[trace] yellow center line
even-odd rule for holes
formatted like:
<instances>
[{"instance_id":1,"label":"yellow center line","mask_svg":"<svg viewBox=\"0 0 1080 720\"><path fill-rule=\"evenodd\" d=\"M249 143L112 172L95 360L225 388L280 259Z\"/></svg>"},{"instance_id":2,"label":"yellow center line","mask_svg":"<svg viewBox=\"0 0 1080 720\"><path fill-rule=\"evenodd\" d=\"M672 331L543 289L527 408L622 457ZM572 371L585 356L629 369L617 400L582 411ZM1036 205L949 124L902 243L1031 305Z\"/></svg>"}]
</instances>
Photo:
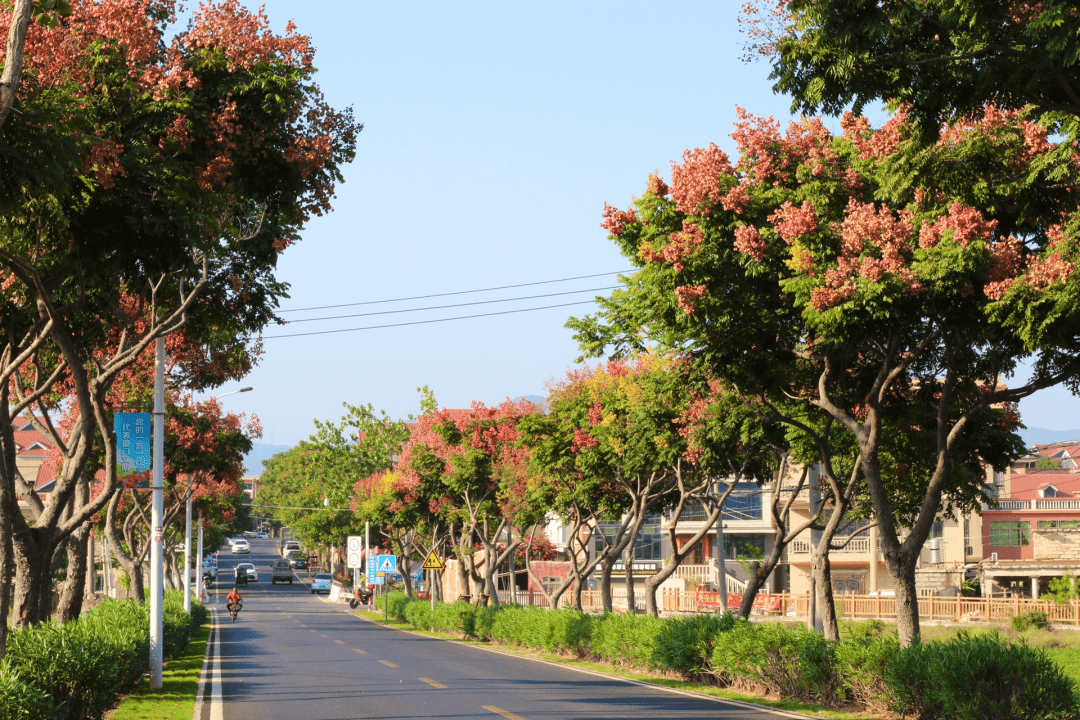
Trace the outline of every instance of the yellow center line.
<instances>
[{"instance_id":1,"label":"yellow center line","mask_svg":"<svg viewBox=\"0 0 1080 720\"><path fill-rule=\"evenodd\" d=\"M345 642L341 640L336 640L335 642L339 644L345 644Z\"/></svg>"},{"instance_id":2,"label":"yellow center line","mask_svg":"<svg viewBox=\"0 0 1080 720\"><path fill-rule=\"evenodd\" d=\"M444 689L448 687L444 685L429 678L421 677L418 679L436 688Z\"/></svg>"},{"instance_id":3,"label":"yellow center line","mask_svg":"<svg viewBox=\"0 0 1080 720\"><path fill-rule=\"evenodd\" d=\"M388 661L384 660L380 660L379 662L389 667L394 667L394 668L398 667L398 666Z\"/></svg>"},{"instance_id":4,"label":"yellow center line","mask_svg":"<svg viewBox=\"0 0 1080 720\"><path fill-rule=\"evenodd\" d=\"M510 720L525 720L524 718L495 706L481 706L486 710L500 715Z\"/></svg>"},{"instance_id":5,"label":"yellow center line","mask_svg":"<svg viewBox=\"0 0 1080 720\"><path fill-rule=\"evenodd\" d=\"M354 649L354 651L360 654L367 654L366 651L365 651L361 649Z\"/></svg>"}]
</instances>

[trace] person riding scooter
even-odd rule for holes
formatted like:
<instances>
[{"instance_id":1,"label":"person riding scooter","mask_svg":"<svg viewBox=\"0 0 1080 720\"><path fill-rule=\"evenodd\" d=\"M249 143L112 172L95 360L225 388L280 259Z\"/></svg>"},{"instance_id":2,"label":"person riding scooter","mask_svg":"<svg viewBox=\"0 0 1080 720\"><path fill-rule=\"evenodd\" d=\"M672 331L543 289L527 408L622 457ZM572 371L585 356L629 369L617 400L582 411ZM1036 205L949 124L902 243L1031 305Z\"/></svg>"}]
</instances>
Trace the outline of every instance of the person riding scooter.
<instances>
[{"instance_id":1,"label":"person riding scooter","mask_svg":"<svg viewBox=\"0 0 1080 720\"><path fill-rule=\"evenodd\" d=\"M242 607L242 597L237 587L234 587L227 596L227 603L226 608L231 613L234 621L236 616Z\"/></svg>"},{"instance_id":2,"label":"person riding scooter","mask_svg":"<svg viewBox=\"0 0 1080 720\"><path fill-rule=\"evenodd\" d=\"M365 587L359 584L355 589L353 599L350 600L350 606L353 610L360 605L365 605L369 603L373 594L373 586Z\"/></svg>"}]
</instances>

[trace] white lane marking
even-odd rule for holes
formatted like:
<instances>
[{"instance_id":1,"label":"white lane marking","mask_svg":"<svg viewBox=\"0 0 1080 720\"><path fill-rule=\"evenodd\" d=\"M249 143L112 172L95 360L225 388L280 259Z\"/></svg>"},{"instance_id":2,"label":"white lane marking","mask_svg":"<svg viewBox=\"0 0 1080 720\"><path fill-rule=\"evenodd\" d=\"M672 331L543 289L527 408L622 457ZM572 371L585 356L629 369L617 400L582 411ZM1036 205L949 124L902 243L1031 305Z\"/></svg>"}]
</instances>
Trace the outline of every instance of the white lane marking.
<instances>
[{"instance_id":1,"label":"white lane marking","mask_svg":"<svg viewBox=\"0 0 1080 720\"><path fill-rule=\"evenodd\" d=\"M217 631L217 640L214 651L214 668L213 672L210 720L223 720L223 704L221 670L221 628L215 616L214 625Z\"/></svg>"},{"instance_id":2,"label":"white lane marking","mask_svg":"<svg viewBox=\"0 0 1080 720\"><path fill-rule=\"evenodd\" d=\"M212 618L213 614L211 608L211 624L207 639L207 643L204 656L204 661L198 685L196 699L193 712L193 720L202 720L202 712L205 695L205 689L209 671L211 652L214 640L214 626Z\"/></svg>"}]
</instances>

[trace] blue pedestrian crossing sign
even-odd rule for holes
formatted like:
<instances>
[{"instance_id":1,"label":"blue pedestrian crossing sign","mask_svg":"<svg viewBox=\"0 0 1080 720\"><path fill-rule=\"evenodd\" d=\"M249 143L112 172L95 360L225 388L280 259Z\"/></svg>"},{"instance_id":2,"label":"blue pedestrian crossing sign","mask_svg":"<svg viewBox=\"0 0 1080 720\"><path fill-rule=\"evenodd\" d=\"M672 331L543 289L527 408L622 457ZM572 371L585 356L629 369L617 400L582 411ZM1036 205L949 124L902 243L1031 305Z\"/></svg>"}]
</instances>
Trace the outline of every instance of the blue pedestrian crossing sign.
<instances>
[{"instance_id":1,"label":"blue pedestrian crossing sign","mask_svg":"<svg viewBox=\"0 0 1080 720\"><path fill-rule=\"evenodd\" d=\"M384 555L382 556L376 556L377 568L377 575L385 576L397 573L396 555Z\"/></svg>"}]
</instances>

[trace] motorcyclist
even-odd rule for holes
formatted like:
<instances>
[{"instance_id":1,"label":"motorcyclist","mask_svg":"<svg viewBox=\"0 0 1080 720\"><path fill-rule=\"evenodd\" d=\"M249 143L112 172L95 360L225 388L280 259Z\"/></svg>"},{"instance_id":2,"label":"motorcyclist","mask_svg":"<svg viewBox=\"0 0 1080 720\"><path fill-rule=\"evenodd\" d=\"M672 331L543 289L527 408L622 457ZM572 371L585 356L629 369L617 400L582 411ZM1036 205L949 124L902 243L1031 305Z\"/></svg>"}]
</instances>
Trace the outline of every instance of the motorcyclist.
<instances>
[{"instance_id":1,"label":"motorcyclist","mask_svg":"<svg viewBox=\"0 0 1080 720\"><path fill-rule=\"evenodd\" d=\"M247 573L245 569L239 566L235 568L234 573L235 580L234 584L240 586L246 586L248 579Z\"/></svg>"},{"instance_id":2,"label":"motorcyclist","mask_svg":"<svg viewBox=\"0 0 1080 720\"><path fill-rule=\"evenodd\" d=\"M237 612L242 608L242 598L238 588L234 586L234 587L227 596L227 610L230 612L234 612L234 607Z\"/></svg>"}]
</instances>

